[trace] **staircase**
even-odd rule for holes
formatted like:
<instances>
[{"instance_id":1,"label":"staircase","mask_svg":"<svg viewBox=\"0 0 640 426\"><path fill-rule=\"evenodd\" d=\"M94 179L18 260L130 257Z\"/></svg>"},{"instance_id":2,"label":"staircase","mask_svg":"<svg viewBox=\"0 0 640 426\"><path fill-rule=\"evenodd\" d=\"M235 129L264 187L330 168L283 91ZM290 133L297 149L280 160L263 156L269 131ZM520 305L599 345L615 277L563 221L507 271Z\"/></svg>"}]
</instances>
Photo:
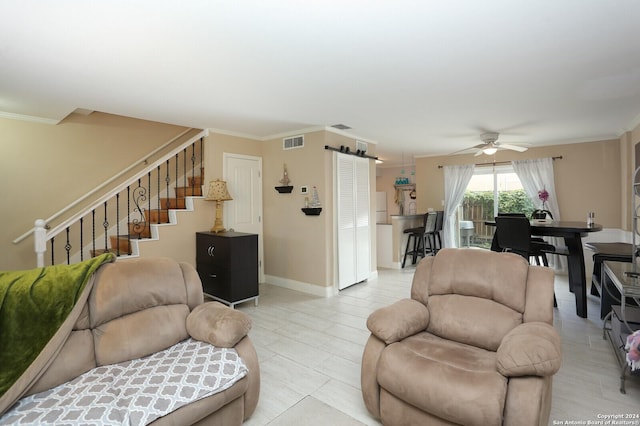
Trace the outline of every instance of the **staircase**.
<instances>
[{"instance_id":1,"label":"staircase","mask_svg":"<svg viewBox=\"0 0 640 426\"><path fill-rule=\"evenodd\" d=\"M172 224L170 210L189 210L188 206L187 197L202 197L202 191L204 169L200 169L200 176L189 177L189 186L174 187L175 197L171 198L161 197L159 204L165 209L153 209L144 211L144 221L128 222L128 235L111 235L109 238L111 248L92 251L93 258L108 251L119 256L129 256L137 254L137 244L141 241L147 240L155 238L151 225Z\"/></svg>"},{"instance_id":2,"label":"staircase","mask_svg":"<svg viewBox=\"0 0 640 426\"><path fill-rule=\"evenodd\" d=\"M177 210L193 210L192 197L202 197L204 173L203 162L203 141L206 131L194 132L184 135L175 148L151 161L144 160L144 168L56 226L50 227L45 220L38 220L33 231L38 266L54 265L63 262L70 264L108 252L121 256L139 256L139 242L157 240L159 236L158 227L177 223Z\"/></svg>"}]
</instances>

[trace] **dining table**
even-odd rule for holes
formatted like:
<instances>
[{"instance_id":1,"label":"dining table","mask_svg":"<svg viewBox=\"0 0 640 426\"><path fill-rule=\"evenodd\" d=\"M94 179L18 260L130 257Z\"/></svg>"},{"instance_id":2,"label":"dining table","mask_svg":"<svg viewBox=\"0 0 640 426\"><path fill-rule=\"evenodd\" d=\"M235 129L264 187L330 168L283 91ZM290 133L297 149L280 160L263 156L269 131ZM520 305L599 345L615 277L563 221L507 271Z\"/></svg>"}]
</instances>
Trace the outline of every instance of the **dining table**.
<instances>
[{"instance_id":1,"label":"dining table","mask_svg":"<svg viewBox=\"0 0 640 426\"><path fill-rule=\"evenodd\" d=\"M585 264L582 240L588 233L597 232L602 230L602 225L578 221L543 221L531 220L531 234L534 236L543 236L563 238L565 243L566 248L557 247L556 254L567 255L569 287L574 294L576 305L576 314L583 318L587 318L587 300Z\"/></svg>"},{"instance_id":2,"label":"dining table","mask_svg":"<svg viewBox=\"0 0 640 426\"><path fill-rule=\"evenodd\" d=\"M576 305L576 314L583 318L587 318L587 300L585 264L582 240L588 233L597 232L602 230L602 225L578 221L546 220L531 220L531 232L532 236L543 236L564 238L565 247L556 247L555 254L567 256L569 288L574 294ZM487 221L485 224L495 226L495 221Z\"/></svg>"}]
</instances>

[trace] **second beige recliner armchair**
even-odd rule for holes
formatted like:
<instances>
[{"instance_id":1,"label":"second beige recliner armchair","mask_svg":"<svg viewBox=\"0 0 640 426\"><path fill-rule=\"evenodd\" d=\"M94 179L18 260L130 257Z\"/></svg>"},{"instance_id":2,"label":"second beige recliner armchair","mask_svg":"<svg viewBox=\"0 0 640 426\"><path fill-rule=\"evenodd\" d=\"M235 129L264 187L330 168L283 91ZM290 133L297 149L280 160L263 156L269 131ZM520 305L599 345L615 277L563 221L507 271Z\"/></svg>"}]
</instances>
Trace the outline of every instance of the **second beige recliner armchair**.
<instances>
[{"instance_id":1,"label":"second beige recliner armchair","mask_svg":"<svg viewBox=\"0 0 640 426\"><path fill-rule=\"evenodd\" d=\"M553 273L550 269L530 265L519 255L472 249L443 249L434 257L427 257L417 266L411 289L411 299L404 299L372 313L367 322L371 334L364 350L362 366L362 392L367 409L386 425L546 425L550 415L552 378L561 365L561 340L553 326Z\"/></svg>"}]
</instances>

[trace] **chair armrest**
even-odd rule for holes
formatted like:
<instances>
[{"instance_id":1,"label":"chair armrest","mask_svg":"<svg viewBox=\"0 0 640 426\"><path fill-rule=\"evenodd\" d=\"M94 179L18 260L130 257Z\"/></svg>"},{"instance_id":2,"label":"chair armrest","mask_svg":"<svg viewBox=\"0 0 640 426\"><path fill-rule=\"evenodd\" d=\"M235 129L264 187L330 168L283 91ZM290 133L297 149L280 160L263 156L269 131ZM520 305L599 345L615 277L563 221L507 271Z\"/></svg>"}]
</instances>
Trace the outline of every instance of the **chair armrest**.
<instances>
[{"instance_id":1,"label":"chair armrest","mask_svg":"<svg viewBox=\"0 0 640 426\"><path fill-rule=\"evenodd\" d=\"M420 302L412 299L403 299L389 306L376 310L368 317L367 326L371 333L387 344L387 345L401 340L423 330L428 326L429 320L429 312L427 307Z\"/></svg>"},{"instance_id":2,"label":"chair armrest","mask_svg":"<svg viewBox=\"0 0 640 426\"><path fill-rule=\"evenodd\" d=\"M230 348L236 345L251 329L251 320L249 316L243 312L232 309L218 302L208 302L197 306L188 316L186 320L186 327L189 334L194 339L206 342L218 347Z\"/></svg>"},{"instance_id":3,"label":"chair armrest","mask_svg":"<svg viewBox=\"0 0 640 426\"><path fill-rule=\"evenodd\" d=\"M551 325L541 322L522 323L509 332L503 339L497 350L497 369L503 376L512 377L532 375L539 376L550 376L556 373L560 368L562 357L560 336Z\"/></svg>"}]
</instances>

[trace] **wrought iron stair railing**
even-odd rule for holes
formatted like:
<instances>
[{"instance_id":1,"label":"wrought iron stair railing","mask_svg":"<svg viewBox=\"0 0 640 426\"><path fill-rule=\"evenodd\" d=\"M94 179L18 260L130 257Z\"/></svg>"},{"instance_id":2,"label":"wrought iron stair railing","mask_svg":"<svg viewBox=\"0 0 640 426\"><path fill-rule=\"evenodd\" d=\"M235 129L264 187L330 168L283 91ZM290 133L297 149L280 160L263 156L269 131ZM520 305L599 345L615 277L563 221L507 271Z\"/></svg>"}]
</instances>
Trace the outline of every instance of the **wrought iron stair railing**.
<instances>
[{"instance_id":1,"label":"wrought iron stair railing","mask_svg":"<svg viewBox=\"0 0 640 426\"><path fill-rule=\"evenodd\" d=\"M203 141L206 131L202 131L176 147L100 197L88 206L50 229L45 220L37 220L34 229L34 239L38 267L60 263L74 263L108 251L120 256L135 255L136 245L132 241L156 238L154 226L172 222L175 217L171 210L190 208L188 197L202 195L203 161Z\"/></svg>"}]
</instances>

